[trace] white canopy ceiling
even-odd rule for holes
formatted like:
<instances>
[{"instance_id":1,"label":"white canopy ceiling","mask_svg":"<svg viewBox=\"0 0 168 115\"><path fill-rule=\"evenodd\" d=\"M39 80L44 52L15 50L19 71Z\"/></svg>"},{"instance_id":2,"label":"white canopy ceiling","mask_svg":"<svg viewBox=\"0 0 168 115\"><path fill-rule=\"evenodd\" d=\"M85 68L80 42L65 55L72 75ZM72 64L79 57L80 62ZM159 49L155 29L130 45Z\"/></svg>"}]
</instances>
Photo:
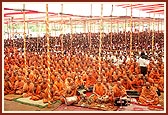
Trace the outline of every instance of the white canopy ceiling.
<instances>
[{"instance_id":1,"label":"white canopy ceiling","mask_svg":"<svg viewBox=\"0 0 168 115\"><path fill-rule=\"evenodd\" d=\"M131 15L131 11L130 8L123 8L118 6L118 5L123 4L136 4L134 3L129 2L129 3L114 2L110 2L100 3L101 2L95 3L88 3L89 2L83 3L79 3L72 2L74 3L70 3L64 2L66 3L55 2L51 2L47 3L43 2L38 3L36 2L3 2L2 4L4 20L7 21L13 17L15 21L23 21L23 15L21 11L19 11L23 9L23 4L25 4L25 9L31 11L28 13L26 13L26 20L45 20L46 4L48 4L49 18L49 20L59 20L61 19L58 13L62 12L61 11L61 4L63 4L63 13L66 14L73 14L71 15L67 15L63 17L64 19L68 18L77 19L80 17L76 16L71 16L73 15L88 16L93 15L91 16L100 16L101 12L101 4L103 4L103 16L111 16L112 6L113 4L113 11L112 15L115 16L129 16ZM133 9L132 13L134 17L147 17L160 18L164 18L164 14L165 12L160 14L156 13L155 12L155 16L154 13L146 13L146 11L141 11L137 9ZM163 10L165 11L166 6L165 2L159 3L155 2L145 3L140 3L146 5L160 4L164 4L164 7L155 7L155 9L159 10ZM92 4L92 15L91 13L91 4ZM10 9L15 9L13 10L9 10ZM8 10L4 10L4 9L8 9Z\"/></svg>"}]
</instances>

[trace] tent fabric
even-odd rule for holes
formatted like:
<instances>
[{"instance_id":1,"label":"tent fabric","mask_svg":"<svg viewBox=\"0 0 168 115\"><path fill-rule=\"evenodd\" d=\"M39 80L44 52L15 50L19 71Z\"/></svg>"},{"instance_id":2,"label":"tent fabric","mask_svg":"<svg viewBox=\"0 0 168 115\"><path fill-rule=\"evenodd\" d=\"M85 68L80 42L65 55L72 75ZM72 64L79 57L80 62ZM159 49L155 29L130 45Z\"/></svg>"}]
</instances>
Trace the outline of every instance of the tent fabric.
<instances>
[{"instance_id":1,"label":"tent fabric","mask_svg":"<svg viewBox=\"0 0 168 115\"><path fill-rule=\"evenodd\" d=\"M65 20L70 20L70 18L73 20L86 20L90 18L90 16L92 16L91 18L100 18L101 7L100 7L102 3L61 3L53 2L55 3L48 3L49 16L49 20L52 21L57 21L61 20L61 16ZM8 23L11 19L13 16L13 22L23 22L23 4L25 4L25 10L26 18L25 20L29 22L44 22L45 24L46 10L46 3L33 3L29 2L23 3L21 2L17 3L7 2L3 2L2 6L3 6L4 23ZM153 18L158 18L163 19L164 15L165 2L161 3L144 3L140 4L132 3L133 13L133 17L152 17L154 16L149 16L149 13L155 13L155 17ZM120 16L129 16L131 15L130 6L131 3L123 4L119 2L111 2L109 3L103 3L103 17L109 17L111 16L121 18ZM62 15L61 12L61 4L63 4L63 10ZM91 9L91 4L92 4L92 12Z\"/></svg>"}]
</instances>

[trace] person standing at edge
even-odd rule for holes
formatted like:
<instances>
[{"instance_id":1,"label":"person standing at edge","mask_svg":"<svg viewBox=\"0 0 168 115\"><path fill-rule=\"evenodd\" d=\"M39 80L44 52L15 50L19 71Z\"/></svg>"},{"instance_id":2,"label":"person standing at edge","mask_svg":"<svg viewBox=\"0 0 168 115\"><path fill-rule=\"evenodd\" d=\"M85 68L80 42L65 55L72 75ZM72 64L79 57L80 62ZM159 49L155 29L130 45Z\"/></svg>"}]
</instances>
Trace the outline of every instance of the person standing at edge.
<instances>
[{"instance_id":1,"label":"person standing at edge","mask_svg":"<svg viewBox=\"0 0 168 115\"><path fill-rule=\"evenodd\" d=\"M140 67L141 73L141 75L142 73L145 81L148 79L144 76L147 74L147 66L149 63L149 61L147 55L146 56L144 52L141 52L140 58L139 58L138 62Z\"/></svg>"}]
</instances>

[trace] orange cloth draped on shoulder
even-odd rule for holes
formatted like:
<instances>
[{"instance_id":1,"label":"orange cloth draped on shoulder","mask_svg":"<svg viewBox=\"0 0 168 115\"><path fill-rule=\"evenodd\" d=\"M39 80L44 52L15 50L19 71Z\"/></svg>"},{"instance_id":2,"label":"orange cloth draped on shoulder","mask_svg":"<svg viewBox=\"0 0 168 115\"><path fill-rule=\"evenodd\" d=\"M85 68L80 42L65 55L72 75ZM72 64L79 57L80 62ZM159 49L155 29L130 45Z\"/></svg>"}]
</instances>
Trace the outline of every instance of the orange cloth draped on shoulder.
<instances>
[{"instance_id":1,"label":"orange cloth draped on shoulder","mask_svg":"<svg viewBox=\"0 0 168 115\"><path fill-rule=\"evenodd\" d=\"M156 88L152 86L148 89L147 89L145 85L142 89L142 92L139 98L139 102L143 104L144 105L157 105L159 103L159 99L156 91Z\"/></svg>"},{"instance_id":2,"label":"orange cloth draped on shoulder","mask_svg":"<svg viewBox=\"0 0 168 115\"><path fill-rule=\"evenodd\" d=\"M36 87L35 94L32 95L30 99L35 100L40 100L42 98L41 93L41 89L42 91L41 86L39 83Z\"/></svg>"},{"instance_id":3,"label":"orange cloth draped on shoulder","mask_svg":"<svg viewBox=\"0 0 168 115\"><path fill-rule=\"evenodd\" d=\"M127 74L126 70L123 70L123 76L127 75Z\"/></svg>"},{"instance_id":4,"label":"orange cloth draped on shoulder","mask_svg":"<svg viewBox=\"0 0 168 115\"><path fill-rule=\"evenodd\" d=\"M118 80L118 76L114 71L113 76L113 80L116 81Z\"/></svg>"},{"instance_id":5,"label":"orange cloth draped on shoulder","mask_svg":"<svg viewBox=\"0 0 168 115\"><path fill-rule=\"evenodd\" d=\"M28 93L30 96L33 95L34 91L34 83L31 82L28 86Z\"/></svg>"},{"instance_id":6,"label":"orange cloth draped on shoulder","mask_svg":"<svg viewBox=\"0 0 168 115\"><path fill-rule=\"evenodd\" d=\"M162 93L164 90L164 78L162 77L160 77L160 79L158 83L158 87L157 87Z\"/></svg>"},{"instance_id":7,"label":"orange cloth draped on shoulder","mask_svg":"<svg viewBox=\"0 0 168 115\"><path fill-rule=\"evenodd\" d=\"M6 80L4 82L4 93L5 95L10 93L11 92L9 84L10 82Z\"/></svg>"},{"instance_id":8,"label":"orange cloth draped on shoulder","mask_svg":"<svg viewBox=\"0 0 168 115\"><path fill-rule=\"evenodd\" d=\"M142 79L136 78L132 81L132 85L134 89L134 90L138 91L140 93L142 91L142 87L144 84L144 80Z\"/></svg>"},{"instance_id":9,"label":"orange cloth draped on shoulder","mask_svg":"<svg viewBox=\"0 0 168 115\"><path fill-rule=\"evenodd\" d=\"M57 78L58 79L60 80L55 81L54 86L55 84L58 89L60 96L64 94L64 92L65 88L64 83L61 79Z\"/></svg>"},{"instance_id":10,"label":"orange cloth draped on shoulder","mask_svg":"<svg viewBox=\"0 0 168 115\"><path fill-rule=\"evenodd\" d=\"M116 83L112 89L114 94L114 97L121 97L126 95L126 89L122 86L120 86L120 89Z\"/></svg>"},{"instance_id":11,"label":"orange cloth draped on shoulder","mask_svg":"<svg viewBox=\"0 0 168 115\"><path fill-rule=\"evenodd\" d=\"M16 80L14 86L14 90L16 94L22 94L23 92L24 81L20 79L22 78L20 77L16 79L19 79L17 80Z\"/></svg>"},{"instance_id":12,"label":"orange cloth draped on shoulder","mask_svg":"<svg viewBox=\"0 0 168 115\"><path fill-rule=\"evenodd\" d=\"M64 73L61 77L61 78L64 82L65 80L67 77L68 76Z\"/></svg>"},{"instance_id":13,"label":"orange cloth draped on shoulder","mask_svg":"<svg viewBox=\"0 0 168 115\"><path fill-rule=\"evenodd\" d=\"M109 72L109 76L113 76L112 75L114 71L114 69L112 67Z\"/></svg>"},{"instance_id":14,"label":"orange cloth draped on shoulder","mask_svg":"<svg viewBox=\"0 0 168 115\"><path fill-rule=\"evenodd\" d=\"M92 71L92 78L93 76L95 80L96 79L98 78L98 73L96 71Z\"/></svg>"},{"instance_id":15,"label":"orange cloth draped on shoulder","mask_svg":"<svg viewBox=\"0 0 168 115\"><path fill-rule=\"evenodd\" d=\"M83 85L84 83L82 79L81 78L77 78L75 81L75 84L77 87Z\"/></svg>"},{"instance_id":16,"label":"orange cloth draped on shoulder","mask_svg":"<svg viewBox=\"0 0 168 115\"><path fill-rule=\"evenodd\" d=\"M140 74L140 67L138 65L135 69L135 73L138 74Z\"/></svg>"},{"instance_id":17,"label":"orange cloth draped on shoulder","mask_svg":"<svg viewBox=\"0 0 168 115\"><path fill-rule=\"evenodd\" d=\"M49 98L48 99L48 94L49 90L48 92L49 89L47 88L43 90L45 91L42 93L43 103L47 103ZM51 91L50 94L51 96Z\"/></svg>"},{"instance_id":18,"label":"orange cloth draped on shoulder","mask_svg":"<svg viewBox=\"0 0 168 115\"><path fill-rule=\"evenodd\" d=\"M15 76L13 74L9 79L10 82L12 86L14 86L15 80ZM12 87L11 87L12 89L14 88Z\"/></svg>"},{"instance_id":19,"label":"orange cloth draped on shoulder","mask_svg":"<svg viewBox=\"0 0 168 115\"><path fill-rule=\"evenodd\" d=\"M85 71L82 75L82 80L85 81L86 81L86 80L88 76Z\"/></svg>"},{"instance_id":20,"label":"orange cloth draped on shoulder","mask_svg":"<svg viewBox=\"0 0 168 115\"><path fill-rule=\"evenodd\" d=\"M127 78L127 80L124 80L124 78L121 82L121 84L124 88L125 87L126 90L132 90L133 89L131 81Z\"/></svg>"},{"instance_id":21,"label":"orange cloth draped on shoulder","mask_svg":"<svg viewBox=\"0 0 168 115\"><path fill-rule=\"evenodd\" d=\"M37 85L36 90L35 94L36 92L36 95L40 95L42 88L41 90L41 85L39 85L41 84Z\"/></svg>"},{"instance_id":22,"label":"orange cloth draped on shoulder","mask_svg":"<svg viewBox=\"0 0 168 115\"><path fill-rule=\"evenodd\" d=\"M65 96L68 97L76 95L76 87L74 83L74 80L72 78L68 77L67 77L65 81Z\"/></svg>"},{"instance_id":23,"label":"orange cloth draped on shoulder","mask_svg":"<svg viewBox=\"0 0 168 115\"><path fill-rule=\"evenodd\" d=\"M154 85L154 80L152 78L148 77L147 78L147 82L148 82L153 85Z\"/></svg>"},{"instance_id":24,"label":"orange cloth draped on shoulder","mask_svg":"<svg viewBox=\"0 0 168 115\"><path fill-rule=\"evenodd\" d=\"M49 101L46 99L48 98L47 85L46 81L41 84L41 89L40 98L42 98L44 103Z\"/></svg>"},{"instance_id":25,"label":"orange cloth draped on shoulder","mask_svg":"<svg viewBox=\"0 0 168 115\"><path fill-rule=\"evenodd\" d=\"M133 73L134 71L134 66L135 65L131 64L129 70L130 73Z\"/></svg>"},{"instance_id":26,"label":"orange cloth draped on shoulder","mask_svg":"<svg viewBox=\"0 0 168 115\"><path fill-rule=\"evenodd\" d=\"M95 84L93 88L93 92L95 95L94 96L94 100L95 100L99 97L104 96L102 95L106 95L107 91L107 89L101 82L98 86L98 84Z\"/></svg>"},{"instance_id":27,"label":"orange cloth draped on shoulder","mask_svg":"<svg viewBox=\"0 0 168 115\"><path fill-rule=\"evenodd\" d=\"M4 67L5 70L9 70L9 65L7 64L5 64Z\"/></svg>"},{"instance_id":28,"label":"orange cloth draped on shoulder","mask_svg":"<svg viewBox=\"0 0 168 115\"><path fill-rule=\"evenodd\" d=\"M164 76L164 63L162 63L160 69L160 74L162 75L163 74Z\"/></svg>"},{"instance_id":29,"label":"orange cloth draped on shoulder","mask_svg":"<svg viewBox=\"0 0 168 115\"><path fill-rule=\"evenodd\" d=\"M42 76L40 74L37 79L37 81L41 83L43 80Z\"/></svg>"},{"instance_id":30,"label":"orange cloth draped on shoulder","mask_svg":"<svg viewBox=\"0 0 168 115\"><path fill-rule=\"evenodd\" d=\"M93 86L96 82L96 81L95 77L89 76L86 78L86 82L85 85L86 87Z\"/></svg>"},{"instance_id":31,"label":"orange cloth draped on shoulder","mask_svg":"<svg viewBox=\"0 0 168 115\"><path fill-rule=\"evenodd\" d=\"M35 75L33 71L31 71L31 73L29 75L29 79L33 82L35 82Z\"/></svg>"},{"instance_id":32,"label":"orange cloth draped on shoulder","mask_svg":"<svg viewBox=\"0 0 168 115\"><path fill-rule=\"evenodd\" d=\"M56 78L55 75L51 75L51 78L54 82Z\"/></svg>"},{"instance_id":33,"label":"orange cloth draped on shoulder","mask_svg":"<svg viewBox=\"0 0 168 115\"><path fill-rule=\"evenodd\" d=\"M150 72L149 77L153 79L155 83L158 83L160 78L160 75L156 68Z\"/></svg>"},{"instance_id":34,"label":"orange cloth draped on shoulder","mask_svg":"<svg viewBox=\"0 0 168 115\"><path fill-rule=\"evenodd\" d=\"M23 92L27 92L29 87L28 88L28 84L25 82L23 86Z\"/></svg>"},{"instance_id":35,"label":"orange cloth draped on shoulder","mask_svg":"<svg viewBox=\"0 0 168 115\"><path fill-rule=\"evenodd\" d=\"M121 70L119 71L118 72L118 77L123 78L123 74Z\"/></svg>"},{"instance_id":36,"label":"orange cloth draped on shoulder","mask_svg":"<svg viewBox=\"0 0 168 115\"><path fill-rule=\"evenodd\" d=\"M52 87L53 96L53 100L59 100L60 98L60 92L56 84L54 83Z\"/></svg>"}]
</instances>

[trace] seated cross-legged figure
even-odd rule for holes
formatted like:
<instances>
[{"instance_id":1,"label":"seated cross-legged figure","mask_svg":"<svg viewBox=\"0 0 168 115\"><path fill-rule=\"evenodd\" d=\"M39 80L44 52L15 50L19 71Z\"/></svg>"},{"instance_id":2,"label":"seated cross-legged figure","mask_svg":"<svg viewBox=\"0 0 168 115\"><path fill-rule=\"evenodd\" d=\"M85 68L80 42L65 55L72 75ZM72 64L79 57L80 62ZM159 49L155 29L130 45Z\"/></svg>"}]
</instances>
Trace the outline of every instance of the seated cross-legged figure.
<instances>
[{"instance_id":1,"label":"seated cross-legged figure","mask_svg":"<svg viewBox=\"0 0 168 115\"><path fill-rule=\"evenodd\" d=\"M160 102L159 101L158 95L156 91L156 87L152 86L151 86L149 82L146 82L146 86L143 86L141 94L139 98L139 102L144 105L156 105Z\"/></svg>"}]
</instances>

